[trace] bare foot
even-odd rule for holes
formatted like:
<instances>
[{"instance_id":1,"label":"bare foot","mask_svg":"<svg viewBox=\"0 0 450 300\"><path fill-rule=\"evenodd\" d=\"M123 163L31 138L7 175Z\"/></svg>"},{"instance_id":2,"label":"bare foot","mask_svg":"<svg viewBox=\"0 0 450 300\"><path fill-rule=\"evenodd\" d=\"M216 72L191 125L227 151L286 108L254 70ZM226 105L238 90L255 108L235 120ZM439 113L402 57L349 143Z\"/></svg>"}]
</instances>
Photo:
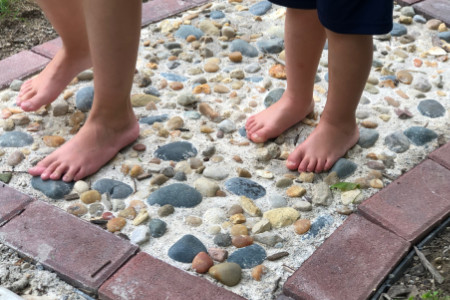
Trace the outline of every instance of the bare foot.
<instances>
[{"instance_id":1,"label":"bare foot","mask_svg":"<svg viewBox=\"0 0 450 300\"><path fill-rule=\"evenodd\" d=\"M247 133L247 137L255 143L261 143L267 141L268 139L277 137L282 133L305 118L308 114L312 112L314 108L314 104L313 100L309 101L301 101L289 95L285 91L281 99L263 111L250 117L247 121L245 126Z\"/></svg>"},{"instance_id":2,"label":"bare foot","mask_svg":"<svg viewBox=\"0 0 450 300\"><path fill-rule=\"evenodd\" d=\"M89 55L83 55L80 57L75 57L67 55L65 50L61 49L41 73L37 76L26 81L22 86L16 102L24 111L33 111L37 110L42 106L53 102L78 73L90 67L91 63Z\"/></svg>"},{"instance_id":3,"label":"bare foot","mask_svg":"<svg viewBox=\"0 0 450 300\"><path fill-rule=\"evenodd\" d=\"M76 135L76 136L56 150L40 162L34 167L29 169L29 173L34 176L40 176L44 181L49 179L56 180L62 179L67 182L79 180L96 172L119 152L123 148L137 139L139 134L139 125L135 118L124 126L118 127L112 127L109 123L89 118L86 123Z\"/></svg>"},{"instance_id":4,"label":"bare foot","mask_svg":"<svg viewBox=\"0 0 450 300\"><path fill-rule=\"evenodd\" d=\"M342 123L334 124L329 122L322 117L318 125L307 139L302 143L290 154L286 163L287 167L292 170L297 170L300 172L314 172L319 173L323 171L329 170L340 157L344 156L347 151L356 144L359 138L359 132L356 123L346 124Z\"/></svg>"}]
</instances>

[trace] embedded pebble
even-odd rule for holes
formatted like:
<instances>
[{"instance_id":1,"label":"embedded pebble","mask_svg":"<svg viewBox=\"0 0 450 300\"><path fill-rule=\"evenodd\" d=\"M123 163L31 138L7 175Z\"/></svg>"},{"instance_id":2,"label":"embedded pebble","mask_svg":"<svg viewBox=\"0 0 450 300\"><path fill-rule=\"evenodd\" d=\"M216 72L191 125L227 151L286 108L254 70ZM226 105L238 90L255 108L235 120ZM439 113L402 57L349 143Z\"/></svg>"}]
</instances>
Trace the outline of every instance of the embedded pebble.
<instances>
[{"instance_id":1,"label":"embedded pebble","mask_svg":"<svg viewBox=\"0 0 450 300\"><path fill-rule=\"evenodd\" d=\"M206 178L205 177L201 177L194 182L194 186L197 191L200 192L201 195L205 197L214 197L219 189L220 189L219 185L214 181Z\"/></svg>"},{"instance_id":2,"label":"embedded pebble","mask_svg":"<svg viewBox=\"0 0 450 300\"><path fill-rule=\"evenodd\" d=\"M133 193L133 189L127 184L123 183L123 182L111 179L108 179L104 178L106 179L101 179L95 182L92 186L92 188L96 190L102 194L107 193L114 199L123 199L127 197Z\"/></svg>"},{"instance_id":3,"label":"embedded pebble","mask_svg":"<svg viewBox=\"0 0 450 300\"><path fill-rule=\"evenodd\" d=\"M385 145L392 151L396 153L402 153L408 150L410 146L410 143L407 137L400 131L397 131L387 136L386 137L384 141Z\"/></svg>"},{"instance_id":4,"label":"embedded pebble","mask_svg":"<svg viewBox=\"0 0 450 300\"><path fill-rule=\"evenodd\" d=\"M155 156L163 160L181 161L197 155L197 151L195 147L191 143L182 141L180 142L175 142L159 147L155 152Z\"/></svg>"},{"instance_id":5,"label":"embedded pebble","mask_svg":"<svg viewBox=\"0 0 450 300\"><path fill-rule=\"evenodd\" d=\"M158 219L151 219L148 226L150 231L151 236L155 238L158 238L164 235L167 229L167 223L162 220Z\"/></svg>"},{"instance_id":6,"label":"embedded pebble","mask_svg":"<svg viewBox=\"0 0 450 300\"><path fill-rule=\"evenodd\" d=\"M22 147L30 145L34 142L34 140L32 136L26 133L18 131L9 131L11 132L6 132L1 135L0 136L0 147Z\"/></svg>"},{"instance_id":7,"label":"embedded pebble","mask_svg":"<svg viewBox=\"0 0 450 300\"><path fill-rule=\"evenodd\" d=\"M266 192L265 188L253 181L248 179L239 177L235 177L228 180L224 184L227 190L236 195L245 196L254 200L265 196Z\"/></svg>"},{"instance_id":8,"label":"embedded pebble","mask_svg":"<svg viewBox=\"0 0 450 300\"><path fill-rule=\"evenodd\" d=\"M292 207L297 210L305 212L306 211L311 211L312 209L312 205L310 202L303 200L298 199L293 202Z\"/></svg>"},{"instance_id":9,"label":"embedded pebble","mask_svg":"<svg viewBox=\"0 0 450 300\"><path fill-rule=\"evenodd\" d=\"M441 117L445 115L445 108L437 101L432 99L428 99L420 102L417 108L422 115L432 118L436 118Z\"/></svg>"},{"instance_id":10,"label":"embedded pebble","mask_svg":"<svg viewBox=\"0 0 450 300\"><path fill-rule=\"evenodd\" d=\"M261 211L259 207L249 198L244 196L243 195L240 199L240 205L245 212L251 216L261 216Z\"/></svg>"},{"instance_id":11,"label":"embedded pebble","mask_svg":"<svg viewBox=\"0 0 450 300\"><path fill-rule=\"evenodd\" d=\"M94 87L92 86L86 86L88 87L81 88L76 94L76 101L75 99L77 109L78 109L83 112L87 112L91 109L94 98Z\"/></svg>"},{"instance_id":12,"label":"embedded pebble","mask_svg":"<svg viewBox=\"0 0 450 300\"><path fill-rule=\"evenodd\" d=\"M297 197L302 197L305 193L306 195L306 189L303 188L303 187L296 185L294 186L290 186L292 187L288 188L286 192L287 196L292 198Z\"/></svg>"},{"instance_id":13,"label":"embedded pebble","mask_svg":"<svg viewBox=\"0 0 450 300\"><path fill-rule=\"evenodd\" d=\"M268 197L268 201L271 208L277 208L286 207L287 205L287 200L281 195L277 194L273 194Z\"/></svg>"},{"instance_id":14,"label":"embedded pebble","mask_svg":"<svg viewBox=\"0 0 450 300\"><path fill-rule=\"evenodd\" d=\"M355 172L357 168L357 164L351 161L344 158L340 158L333 166L330 172L336 172L338 177L342 179L343 179L350 176Z\"/></svg>"},{"instance_id":15,"label":"embedded pebble","mask_svg":"<svg viewBox=\"0 0 450 300\"><path fill-rule=\"evenodd\" d=\"M208 253L213 260L215 261L222 262L226 260L228 256L228 251L224 250L226 249L216 248L209 248L208 251Z\"/></svg>"},{"instance_id":16,"label":"embedded pebble","mask_svg":"<svg viewBox=\"0 0 450 300\"><path fill-rule=\"evenodd\" d=\"M305 239L309 239L314 237L324 228L332 224L333 224L334 220L332 216L328 215L324 215L326 216L321 216L316 219L311 225L310 229L304 236Z\"/></svg>"},{"instance_id":17,"label":"embedded pebble","mask_svg":"<svg viewBox=\"0 0 450 300\"><path fill-rule=\"evenodd\" d=\"M148 205L153 205L157 204L162 205L169 204L175 207L193 207L199 204L202 200L202 195L200 192L188 185L180 183L175 183L161 188L151 194L147 199Z\"/></svg>"},{"instance_id":18,"label":"embedded pebble","mask_svg":"<svg viewBox=\"0 0 450 300\"><path fill-rule=\"evenodd\" d=\"M365 128L361 128L360 131L360 136L357 144L363 148L369 148L373 146L376 142L378 140L379 134L376 130L372 129Z\"/></svg>"},{"instance_id":19,"label":"embedded pebble","mask_svg":"<svg viewBox=\"0 0 450 300\"><path fill-rule=\"evenodd\" d=\"M141 225L139 226L138 226L131 232L130 237L130 241L131 243L139 245L144 243L148 241L150 237L150 232L149 228L145 225Z\"/></svg>"},{"instance_id":20,"label":"embedded pebble","mask_svg":"<svg viewBox=\"0 0 450 300\"><path fill-rule=\"evenodd\" d=\"M117 217L109 220L106 226L108 231L113 232L120 231L126 224L126 219L125 219L121 217Z\"/></svg>"},{"instance_id":21,"label":"embedded pebble","mask_svg":"<svg viewBox=\"0 0 450 300\"><path fill-rule=\"evenodd\" d=\"M192 235L188 234L189 235L185 235L169 248L168 252L168 256L172 259L179 262L186 263L191 263L196 255L201 252L207 252L207 250L203 243L199 239Z\"/></svg>"},{"instance_id":22,"label":"embedded pebble","mask_svg":"<svg viewBox=\"0 0 450 300\"><path fill-rule=\"evenodd\" d=\"M328 206L331 204L332 198L332 194L330 189L327 183L323 182L320 182L313 187L312 196L312 202L317 205L321 205Z\"/></svg>"},{"instance_id":23,"label":"embedded pebble","mask_svg":"<svg viewBox=\"0 0 450 300\"><path fill-rule=\"evenodd\" d=\"M249 269L254 267L260 264L265 260L267 256L266 252L263 247L257 244L255 244L239 249L230 254L227 260L229 262L233 262L238 264L243 269Z\"/></svg>"},{"instance_id":24,"label":"embedded pebble","mask_svg":"<svg viewBox=\"0 0 450 300\"><path fill-rule=\"evenodd\" d=\"M54 181L56 180L49 180L45 181L38 177L31 177L31 184L33 188L40 191L50 198L55 199L62 199L66 195L70 193L73 187L74 183L72 182L68 183L60 180Z\"/></svg>"},{"instance_id":25,"label":"embedded pebble","mask_svg":"<svg viewBox=\"0 0 450 300\"><path fill-rule=\"evenodd\" d=\"M219 281L223 284L231 287L237 285L240 281L242 276L242 272L241 267L239 264L231 262L228 262L219 264L212 266L209 270L209 274L214 278Z\"/></svg>"},{"instance_id":26,"label":"embedded pebble","mask_svg":"<svg viewBox=\"0 0 450 300\"><path fill-rule=\"evenodd\" d=\"M192 262L192 269L201 274L208 272L208 271L214 264L214 263L211 257L205 252L199 252L194 258Z\"/></svg>"},{"instance_id":27,"label":"embedded pebble","mask_svg":"<svg viewBox=\"0 0 450 300\"><path fill-rule=\"evenodd\" d=\"M226 247L230 246L232 242L232 238L230 234L226 233L220 233L216 235L213 240L216 245L220 247Z\"/></svg>"},{"instance_id":28,"label":"embedded pebble","mask_svg":"<svg viewBox=\"0 0 450 300\"><path fill-rule=\"evenodd\" d=\"M307 233L311 226L311 223L309 219L298 219L294 224L294 229L297 234L302 234Z\"/></svg>"},{"instance_id":29,"label":"embedded pebble","mask_svg":"<svg viewBox=\"0 0 450 300\"><path fill-rule=\"evenodd\" d=\"M174 206L173 206L169 204L166 204L162 206L158 209L158 215L161 217L165 217L171 215L174 211Z\"/></svg>"},{"instance_id":30,"label":"embedded pebble","mask_svg":"<svg viewBox=\"0 0 450 300\"><path fill-rule=\"evenodd\" d=\"M101 194L96 190L91 190L89 191L84 192L80 195L80 199L83 203L87 204L91 204L93 203L101 200Z\"/></svg>"},{"instance_id":31,"label":"embedded pebble","mask_svg":"<svg viewBox=\"0 0 450 300\"><path fill-rule=\"evenodd\" d=\"M7 163L10 166L15 166L19 164L25 159L25 155L20 151L14 151L8 156Z\"/></svg>"},{"instance_id":32,"label":"embedded pebble","mask_svg":"<svg viewBox=\"0 0 450 300\"><path fill-rule=\"evenodd\" d=\"M273 228L279 228L290 225L296 221L299 217L300 215L298 211L294 209L289 207L284 207L286 208L278 208L267 211L263 214L263 217L269 220Z\"/></svg>"},{"instance_id":33,"label":"embedded pebble","mask_svg":"<svg viewBox=\"0 0 450 300\"><path fill-rule=\"evenodd\" d=\"M86 206L80 203L75 203L77 204L73 204L66 208L67 212L73 215L80 217L84 215L88 212L88 210Z\"/></svg>"},{"instance_id":34,"label":"embedded pebble","mask_svg":"<svg viewBox=\"0 0 450 300\"><path fill-rule=\"evenodd\" d=\"M432 140L437 138L438 136L434 131L424 127L414 126L409 128L403 132L406 137L415 145L418 146L422 146L429 142L433 141Z\"/></svg>"}]
</instances>

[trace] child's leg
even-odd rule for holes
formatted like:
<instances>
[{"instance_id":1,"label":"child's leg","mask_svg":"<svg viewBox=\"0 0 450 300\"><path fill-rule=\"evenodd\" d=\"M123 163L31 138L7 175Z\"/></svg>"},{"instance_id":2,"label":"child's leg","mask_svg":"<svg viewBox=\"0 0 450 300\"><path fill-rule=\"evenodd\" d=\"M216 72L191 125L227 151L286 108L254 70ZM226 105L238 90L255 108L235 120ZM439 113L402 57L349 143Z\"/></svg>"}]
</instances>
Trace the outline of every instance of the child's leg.
<instances>
[{"instance_id":1,"label":"child's leg","mask_svg":"<svg viewBox=\"0 0 450 300\"><path fill-rule=\"evenodd\" d=\"M119 150L134 141L139 136L139 127L130 103L130 94L136 62L141 20L140 12L142 4L141 0L135 0L127 1L126 6L122 0L84 0L83 3L89 40L90 49L95 75L94 79L95 89L95 94L92 108L87 121L75 137L47 157L35 167L29 170L30 174L46 179L58 180L62 177L64 181L78 180L95 172L116 155Z\"/></svg>"},{"instance_id":2,"label":"child's leg","mask_svg":"<svg viewBox=\"0 0 450 300\"><path fill-rule=\"evenodd\" d=\"M372 35L340 34L327 30L329 59L329 86L327 102L318 126L309 137L290 154L287 163L287 167L292 170L320 172L331 168L335 162L347 152L358 140L359 134L355 118L355 112L371 68L373 49Z\"/></svg>"},{"instance_id":3,"label":"child's leg","mask_svg":"<svg viewBox=\"0 0 450 300\"><path fill-rule=\"evenodd\" d=\"M324 27L320 24L316 10L305 10L288 8L286 13L285 30L286 63L287 73L287 89L280 100L265 110L256 115L250 117L247 121L246 125L247 135L252 141L260 143L272 138L276 137L286 130L300 121L312 111L314 107L313 96L313 87L316 72L325 41L325 32Z\"/></svg>"},{"instance_id":4,"label":"child's leg","mask_svg":"<svg viewBox=\"0 0 450 300\"><path fill-rule=\"evenodd\" d=\"M16 103L25 111L33 111L55 100L71 80L81 71L90 67L91 63L89 55L89 49L84 15L81 0L39 0L38 3L60 36L63 42L63 47L46 67L38 76L27 81L22 86Z\"/></svg>"}]
</instances>

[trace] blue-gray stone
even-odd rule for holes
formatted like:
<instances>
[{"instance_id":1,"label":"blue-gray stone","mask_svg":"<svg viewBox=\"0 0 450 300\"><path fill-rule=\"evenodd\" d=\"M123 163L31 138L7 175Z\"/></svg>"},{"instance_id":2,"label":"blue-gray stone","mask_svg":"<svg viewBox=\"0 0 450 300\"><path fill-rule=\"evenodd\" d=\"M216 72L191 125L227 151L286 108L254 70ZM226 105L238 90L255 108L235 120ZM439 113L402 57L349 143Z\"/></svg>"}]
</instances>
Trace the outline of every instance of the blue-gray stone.
<instances>
[{"instance_id":1,"label":"blue-gray stone","mask_svg":"<svg viewBox=\"0 0 450 300\"><path fill-rule=\"evenodd\" d=\"M397 36L395 37L401 36L407 34L407 30L406 26L402 25L403 24L395 23L394 21L393 28L390 33L392 37L393 36Z\"/></svg>"},{"instance_id":2,"label":"blue-gray stone","mask_svg":"<svg viewBox=\"0 0 450 300\"><path fill-rule=\"evenodd\" d=\"M339 178L343 179L353 174L357 168L357 164L351 161L344 158L340 158L333 166L330 171L331 172L336 172Z\"/></svg>"},{"instance_id":3,"label":"blue-gray stone","mask_svg":"<svg viewBox=\"0 0 450 300\"><path fill-rule=\"evenodd\" d=\"M94 87L92 86L88 86L80 89L76 94L76 106L80 111L85 112L89 111L91 108L93 103L94 97Z\"/></svg>"},{"instance_id":4,"label":"blue-gray stone","mask_svg":"<svg viewBox=\"0 0 450 300\"><path fill-rule=\"evenodd\" d=\"M431 118L435 118L444 116L445 112L445 108L438 101L431 99L426 99L428 100L424 100L419 103L418 108L419 112L423 115Z\"/></svg>"},{"instance_id":5,"label":"blue-gray stone","mask_svg":"<svg viewBox=\"0 0 450 300\"><path fill-rule=\"evenodd\" d=\"M411 127L404 131L405 136L414 144L417 146L421 146L437 138L438 136L434 131L424 127L414 126L415 127Z\"/></svg>"},{"instance_id":6,"label":"blue-gray stone","mask_svg":"<svg viewBox=\"0 0 450 300\"><path fill-rule=\"evenodd\" d=\"M221 11L212 11L210 14L210 18L213 19L221 19L225 17L225 14Z\"/></svg>"},{"instance_id":7,"label":"blue-gray stone","mask_svg":"<svg viewBox=\"0 0 450 300\"><path fill-rule=\"evenodd\" d=\"M239 177L235 177L230 179L225 182L225 186L227 190L236 195L245 196L254 200L265 196L266 192L265 188L257 183L251 180L244 178Z\"/></svg>"},{"instance_id":8,"label":"blue-gray stone","mask_svg":"<svg viewBox=\"0 0 450 300\"><path fill-rule=\"evenodd\" d=\"M426 23L426 19L422 16L420 15L416 15L413 17L413 21L417 23L424 24Z\"/></svg>"},{"instance_id":9,"label":"blue-gray stone","mask_svg":"<svg viewBox=\"0 0 450 300\"><path fill-rule=\"evenodd\" d=\"M167 229L167 223L160 219L151 219L149 223L149 227L151 236L155 238L156 238L160 237L164 235Z\"/></svg>"},{"instance_id":10,"label":"blue-gray stone","mask_svg":"<svg viewBox=\"0 0 450 300\"><path fill-rule=\"evenodd\" d=\"M270 106L276 102L281 98L285 91L285 89L283 88L278 88L273 90L268 93L264 100L264 104L266 108Z\"/></svg>"},{"instance_id":11,"label":"blue-gray stone","mask_svg":"<svg viewBox=\"0 0 450 300\"><path fill-rule=\"evenodd\" d=\"M185 113L184 111L184 116L189 119L193 120L197 120L201 118L201 114L199 112L195 111L186 111Z\"/></svg>"},{"instance_id":12,"label":"blue-gray stone","mask_svg":"<svg viewBox=\"0 0 450 300\"><path fill-rule=\"evenodd\" d=\"M187 179L187 177L185 173L181 171L175 173L173 179L179 181L186 181Z\"/></svg>"},{"instance_id":13,"label":"blue-gray stone","mask_svg":"<svg viewBox=\"0 0 450 300\"><path fill-rule=\"evenodd\" d=\"M178 49L182 48L182 45L180 43L176 42L169 42L164 44L164 47L169 50Z\"/></svg>"},{"instance_id":14,"label":"blue-gray stone","mask_svg":"<svg viewBox=\"0 0 450 300\"><path fill-rule=\"evenodd\" d=\"M220 233L216 235L213 240L216 245L220 247L226 247L231 246L232 242L232 238L230 234L226 233Z\"/></svg>"},{"instance_id":15,"label":"blue-gray stone","mask_svg":"<svg viewBox=\"0 0 450 300\"><path fill-rule=\"evenodd\" d=\"M257 244L252 244L252 245L238 249L231 254L227 260L227 262L232 262L236 263L240 265L242 269L247 269L252 268L263 263L267 256L266 252L263 247Z\"/></svg>"},{"instance_id":16,"label":"blue-gray stone","mask_svg":"<svg viewBox=\"0 0 450 300\"><path fill-rule=\"evenodd\" d=\"M195 157L197 154L197 150L191 143L184 141L175 142L159 147L155 152L155 156L163 160L171 160L176 162L185 160L191 157Z\"/></svg>"},{"instance_id":17,"label":"blue-gray stone","mask_svg":"<svg viewBox=\"0 0 450 300\"><path fill-rule=\"evenodd\" d=\"M386 137L384 141L385 145L392 151L398 153L402 153L408 150L410 146L410 143L407 137L400 131L397 131L387 136Z\"/></svg>"},{"instance_id":18,"label":"blue-gray stone","mask_svg":"<svg viewBox=\"0 0 450 300\"><path fill-rule=\"evenodd\" d=\"M204 34L203 31L202 31L194 26L190 25L183 25L175 32L174 36L185 40L189 35L194 35L198 41Z\"/></svg>"},{"instance_id":19,"label":"blue-gray stone","mask_svg":"<svg viewBox=\"0 0 450 300\"><path fill-rule=\"evenodd\" d=\"M168 119L168 115L166 114L162 114L164 115L151 116L143 117L139 119L139 123L151 125L155 123L156 122L160 122L160 123L165 121Z\"/></svg>"},{"instance_id":20,"label":"blue-gray stone","mask_svg":"<svg viewBox=\"0 0 450 300\"><path fill-rule=\"evenodd\" d=\"M37 190L41 191L43 193L48 197L54 199L60 199L71 192L74 184L73 182L68 183L60 180L56 181L52 180L48 180L44 181L39 177L32 177L31 182L32 187Z\"/></svg>"},{"instance_id":21,"label":"blue-gray stone","mask_svg":"<svg viewBox=\"0 0 450 300\"><path fill-rule=\"evenodd\" d=\"M193 235L185 235L173 245L171 247L168 252L168 256L174 260L179 262L186 263L191 263L197 254L201 252L207 252L207 250L203 243Z\"/></svg>"},{"instance_id":22,"label":"blue-gray stone","mask_svg":"<svg viewBox=\"0 0 450 300\"><path fill-rule=\"evenodd\" d=\"M168 69L172 70L180 66L181 64L180 62L176 61L169 61L166 65Z\"/></svg>"},{"instance_id":23,"label":"blue-gray stone","mask_svg":"<svg viewBox=\"0 0 450 300\"><path fill-rule=\"evenodd\" d=\"M188 78L181 75L176 74L172 73L160 73L161 76L170 81L183 82L187 80L188 80Z\"/></svg>"},{"instance_id":24,"label":"blue-gray stone","mask_svg":"<svg viewBox=\"0 0 450 300\"><path fill-rule=\"evenodd\" d=\"M319 83L321 80L320 76L317 74L316 73L314 83Z\"/></svg>"},{"instance_id":25,"label":"blue-gray stone","mask_svg":"<svg viewBox=\"0 0 450 300\"><path fill-rule=\"evenodd\" d=\"M238 131L241 136L243 137L247 137L247 135L246 128L244 127L240 127Z\"/></svg>"},{"instance_id":26,"label":"blue-gray stone","mask_svg":"<svg viewBox=\"0 0 450 300\"><path fill-rule=\"evenodd\" d=\"M334 221L333 217L329 215L324 215L326 216L321 216L316 219L311 225L310 230L304 235L303 239L315 238L320 231L321 230L327 226L332 225Z\"/></svg>"},{"instance_id":27,"label":"blue-gray stone","mask_svg":"<svg viewBox=\"0 0 450 300\"><path fill-rule=\"evenodd\" d=\"M33 143L33 141L34 141L32 136L26 133L18 131L13 131L9 132L6 132L1 135L0 136L0 146L3 147L22 147L27 146Z\"/></svg>"},{"instance_id":28,"label":"blue-gray stone","mask_svg":"<svg viewBox=\"0 0 450 300\"><path fill-rule=\"evenodd\" d=\"M251 82L256 83L263 81L264 78L262 77L256 76L252 76L254 77L247 77L243 80Z\"/></svg>"},{"instance_id":29,"label":"blue-gray stone","mask_svg":"<svg viewBox=\"0 0 450 300\"><path fill-rule=\"evenodd\" d=\"M268 53L275 54L282 52L284 49L284 39L278 38L272 38L274 39L266 40L261 40L257 42L257 45L260 51L264 53Z\"/></svg>"},{"instance_id":30,"label":"blue-gray stone","mask_svg":"<svg viewBox=\"0 0 450 300\"><path fill-rule=\"evenodd\" d=\"M258 51L256 48L245 41L240 39L236 39L231 42L230 48L230 52L240 51L243 56L252 57L257 57L258 55Z\"/></svg>"},{"instance_id":31,"label":"blue-gray stone","mask_svg":"<svg viewBox=\"0 0 450 300\"><path fill-rule=\"evenodd\" d=\"M442 32L438 33L439 40L440 39L444 40L448 43L450 43L450 31L444 31L446 32Z\"/></svg>"},{"instance_id":32,"label":"blue-gray stone","mask_svg":"<svg viewBox=\"0 0 450 300\"><path fill-rule=\"evenodd\" d=\"M105 193L109 193L110 197L114 199L124 199L126 198L133 193L133 190L131 186L120 181L105 178L97 181L92 185L92 188L96 190L101 194Z\"/></svg>"},{"instance_id":33,"label":"blue-gray stone","mask_svg":"<svg viewBox=\"0 0 450 300\"><path fill-rule=\"evenodd\" d=\"M253 5L249 8L249 12L257 16L261 16L265 14L271 9L272 5L272 3L268 1L262 1Z\"/></svg>"},{"instance_id":34,"label":"blue-gray stone","mask_svg":"<svg viewBox=\"0 0 450 300\"><path fill-rule=\"evenodd\" d=\"M250 64L246 66L245 65L244 71L248 73L255 73L261 70L261 68L260 64L256 63L252 63Z\"/></svg>"},{"instance_id":35,"label":"blue-gray stone","mask_svg":"<svg viewBox=\"0 0 450 300\"><path fill-rule=\"evenodd\" d=\"M371 147L375 144L379 137L379 133L374 129L362 128L360 130L360 136L357 144L363 148L367 148Z\"/></svg>"},{"instance_id":36,"label":"blue-gray stone","mask_svg":"<svg viewBox=\"0 0 450 300\"><path fill-rule=\"evenodd\" d=\"M328 82L329 82L329 73L327 72L324 77L325 81Z\"/></svg>"},{"instance_id":37,"label":"blue-gray stone","mask_svg":"<svg viewBox=\"0 0 450 300\"><path fill-rule=\"evenodd\" d=\"M150 194L150 195L147 199L148 204L151 205L159 204L161 206L169 204L175 207L193 207L199 204L202 200L202 195L197 190L190 186L185 184L179 183L175 183L170 185L163 187Z\"/></svg>"},{"instance_id":38,"label":"blue-gray stone","mask_svg":"<svg viewBox=\"0 0 450 300\"><path fill-rule=\"evenodd\" d=\"M376 68L380 68L383 67L383 63L381 61L374 59L372 62L372 66Z\"/></svg>"},{"instance_id":39,"label":"blue-gray stone","mask_svg":"<svg viewBox=\"0 0 450 300\"><path fill-rule=\"evenodd\" d=\"M152 95L158 97L161 95L157 88L152 86L148 86L150 87L145 88L143 92L146 94Z\"/></svg>"}]
</instances>

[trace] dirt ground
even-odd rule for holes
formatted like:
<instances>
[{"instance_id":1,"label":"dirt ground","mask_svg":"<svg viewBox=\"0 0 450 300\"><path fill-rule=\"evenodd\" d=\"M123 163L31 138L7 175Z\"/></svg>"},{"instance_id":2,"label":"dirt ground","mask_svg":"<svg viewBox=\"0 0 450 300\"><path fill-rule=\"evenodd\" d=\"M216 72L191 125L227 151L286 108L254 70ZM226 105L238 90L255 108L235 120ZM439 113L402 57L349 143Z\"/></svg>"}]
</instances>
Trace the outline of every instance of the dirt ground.
<instances>
[{"instance_id":1,"label":"dirt ground","mask_svg":"<svg viewBox=\"0 0 450 300\"><path fill-rule=\"evenodd\" d=\"M0 59L6 58L21 51L30 49L35 46L57 37L56 33L51 25L47 20L37 4L29 0L9 0L10 6L6 11L7 12L0 15Z\"/></svg>"}]
</instances>

